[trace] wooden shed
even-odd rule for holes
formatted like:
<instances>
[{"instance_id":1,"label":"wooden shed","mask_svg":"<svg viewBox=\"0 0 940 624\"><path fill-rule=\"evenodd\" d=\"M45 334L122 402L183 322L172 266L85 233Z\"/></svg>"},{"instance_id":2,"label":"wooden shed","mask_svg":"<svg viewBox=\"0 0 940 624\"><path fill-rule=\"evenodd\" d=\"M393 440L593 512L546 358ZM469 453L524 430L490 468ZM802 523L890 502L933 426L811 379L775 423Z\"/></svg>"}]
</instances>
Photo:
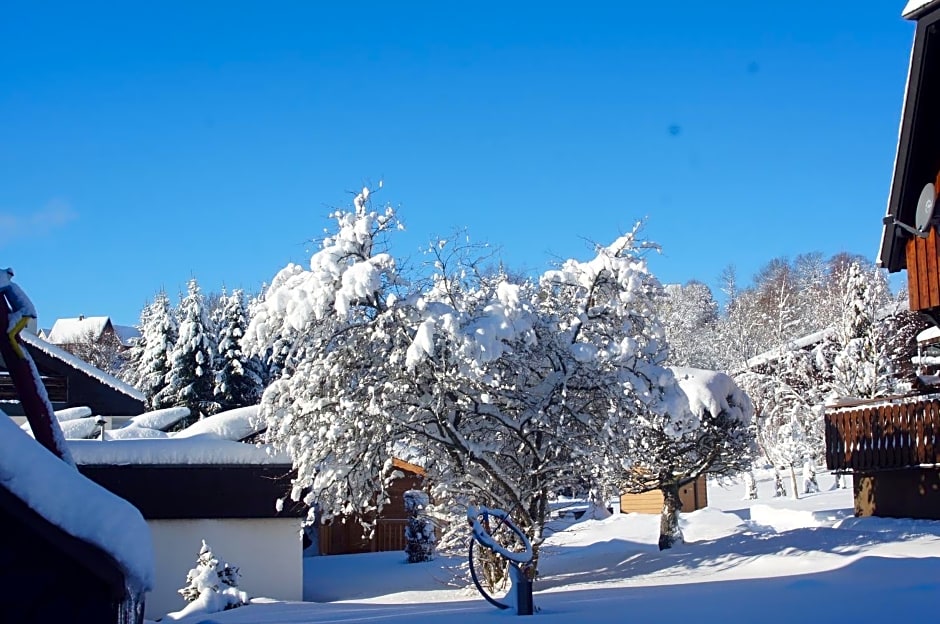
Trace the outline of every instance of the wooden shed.
<instances>
[{"instance_id":1,"label":"wooden shed","mask_svg":"<svg viewBox=\"0 0 940 624\"><path fill-rule=\"evenodd\" d=\"M664 498L661 490L656 489L637 494L623 493L620 497L620 507L621 513L641 513L660 514L663 508ZM706 479L704 475L699 477L693 482L687 484L679 489L680 500L682 504L681 512L688 513L708 506L707 496Z\"/></svg>"},{"instance_id":2,"label":"wooden shed","mask_svg":"<svg viewBox=\"0 0 940 624\"><path fill-rule=\"evenodd\" d=\"M409 490L423 488L426 474L423 468L394 457L393 468L404 475L394 480L389 489L390 502L383 509L375 524L375 529L371 537L363 534L363 529L357 517L338 518L319 526L319 552L323 555L392 551L404 550L405 546L404 530L408 520L404 504L404 493Z\"/></svg>"}]
</instances>

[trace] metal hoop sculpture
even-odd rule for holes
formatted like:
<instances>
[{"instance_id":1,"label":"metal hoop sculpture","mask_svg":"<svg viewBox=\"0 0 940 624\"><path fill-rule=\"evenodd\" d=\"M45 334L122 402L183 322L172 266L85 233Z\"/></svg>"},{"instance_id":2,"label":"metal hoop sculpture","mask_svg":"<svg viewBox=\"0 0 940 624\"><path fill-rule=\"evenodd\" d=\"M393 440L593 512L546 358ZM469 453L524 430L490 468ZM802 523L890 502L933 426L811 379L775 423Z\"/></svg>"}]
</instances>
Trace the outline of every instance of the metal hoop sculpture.
<instances>
[{"instance_id":1,"label":"metal hoop sculpture","mask_svg":"<svg viewBox=\"0 0 940 624\"><path fill-rule=\"evenodd\" d=\"M517 610L520 615L532 615L531 582L525 576L524 568L530 564L533 558L533 551L531 543L525 533L511 521L508 512L498 509L469 506L467 512L467 516L472 532L468 550L468 560L471 577L478 591L492 605L500 609L509 609L512 605L501 602L487 592L478 578L474 564L474 550L475 542L506 559L510 565L513 584L517 590ZM520 552L509 551L491 535L503 525L516 536L524 549ZM495 529L489 529L489 517L497 518L500 522ZM521 589L520 584L526 586Z\"/></svg>"}]
</instances>

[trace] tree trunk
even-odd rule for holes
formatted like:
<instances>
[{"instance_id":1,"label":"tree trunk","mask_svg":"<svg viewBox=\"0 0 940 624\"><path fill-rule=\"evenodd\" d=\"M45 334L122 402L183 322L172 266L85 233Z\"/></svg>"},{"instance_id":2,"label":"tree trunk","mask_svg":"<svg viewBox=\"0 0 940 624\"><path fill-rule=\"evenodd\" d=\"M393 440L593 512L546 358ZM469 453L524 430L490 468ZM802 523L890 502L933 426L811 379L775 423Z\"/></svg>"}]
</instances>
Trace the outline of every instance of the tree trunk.
<instances>
[{"instance_id":1,"label":"tree trunk","mask_svg":"<svg viewBox=\"0 0 940 624\"><path fill-rule=\"evenodd\" d=\"M792 491L792 499L799 499L799 492L797 479L794 465L790 463L789 468L789 472Z\"/></svg>"},{"instance_id":2,"label":"tree trunk","mask_svg":"<svg viewBox=\"0 0 940 624\"><path fill-rule=\"evenodd\" d=\"M743 473L743 477L746 491L744 500L755 500L758 498L757 483L752 469L750 469Z\"/></svg>"},{"instance_id":3,"label":"tree trunk","mask_svg":"<svg viewBox=\"0 0 940 624\"><path fill-rule=\"evenodd\" d=\"M659 549L664 550L670 548L674 545L683 543L683 538L679 524L679 514L681 507L681 501L679 497L678 481L661 484L660 488L664 499L660 526Z\"/></svg>"},{"instance_id":4,"label":"tree trunk","mask_svg":"<svg viewBox=\"0 0 940 624\"><path fill-rule=\"evenodd\" d=\"M804 494L819 493L819 488L814 465L812 461L806 461L803 467L803 474Z\"/></svg>"},{"instance_id":5,"label":"tree trunk","mask_svg":"<svg viewBox=\"0 0 940 624\"><path fill-rule=\"evenodd\" d=\"M775 488L775 492L774 497L782 497L786 496L786 492L781 475L778 469L774 467Z\"/></svg>"}]
</instances>

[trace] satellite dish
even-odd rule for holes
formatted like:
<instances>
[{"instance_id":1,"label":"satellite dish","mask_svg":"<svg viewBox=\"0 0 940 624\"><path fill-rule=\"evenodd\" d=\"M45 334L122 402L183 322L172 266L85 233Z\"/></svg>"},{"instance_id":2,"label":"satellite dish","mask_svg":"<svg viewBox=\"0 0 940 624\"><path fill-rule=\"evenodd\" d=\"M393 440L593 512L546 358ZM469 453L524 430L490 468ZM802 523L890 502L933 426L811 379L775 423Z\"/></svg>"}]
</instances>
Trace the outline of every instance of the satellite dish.
<instances>
[{"instance_id":1,"label":"satellite dish","mask_svg":"<svg viewBox=\"0 0 940 624\"><path fill-rule=\"evenodd\" d=\"M915 228L922 233L926 233L931 225L934 213L936 201L936 189L934 183L927 183L924 187L919 197L916 208L915 219Z\"/></svg>"}]
</instances>

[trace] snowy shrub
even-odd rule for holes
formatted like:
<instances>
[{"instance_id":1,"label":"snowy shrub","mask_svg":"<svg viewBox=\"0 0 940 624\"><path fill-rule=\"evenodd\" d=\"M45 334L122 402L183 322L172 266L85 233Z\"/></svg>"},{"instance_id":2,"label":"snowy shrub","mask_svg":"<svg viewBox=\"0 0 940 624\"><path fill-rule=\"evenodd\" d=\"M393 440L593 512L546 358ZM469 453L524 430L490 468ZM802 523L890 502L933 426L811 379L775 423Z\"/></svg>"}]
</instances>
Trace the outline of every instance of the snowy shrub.
<instances>
[{"instance_id":1,"label":"snowy shrub","mask_svg":"<svg viewBox=\"0 0 940 624\"><path fill-rule=\"evenodd\" d=\"M178 591L189 604L199 602L201 607L209 612L232 609L248 603L249 599L245 592L238 590L239 569L215 557L210 548L203 539L195 567L188 572L186 577L187 585Z\"/></svg>"},{"instance_id":2,"label":"snowy shrub","mask_svg":"<svg viewBox=\"0 0 940 624\"><path fill-rule=\"evenodd\" d=\"M425 514L429 501L427 493L419 490L409 490L404 493L404 502L408 520L405 530L406 545L405 550L408 556L408 563L417 563L433 560L436 540L435 527L430 518Z\"/></svg>"}]
</instances>

